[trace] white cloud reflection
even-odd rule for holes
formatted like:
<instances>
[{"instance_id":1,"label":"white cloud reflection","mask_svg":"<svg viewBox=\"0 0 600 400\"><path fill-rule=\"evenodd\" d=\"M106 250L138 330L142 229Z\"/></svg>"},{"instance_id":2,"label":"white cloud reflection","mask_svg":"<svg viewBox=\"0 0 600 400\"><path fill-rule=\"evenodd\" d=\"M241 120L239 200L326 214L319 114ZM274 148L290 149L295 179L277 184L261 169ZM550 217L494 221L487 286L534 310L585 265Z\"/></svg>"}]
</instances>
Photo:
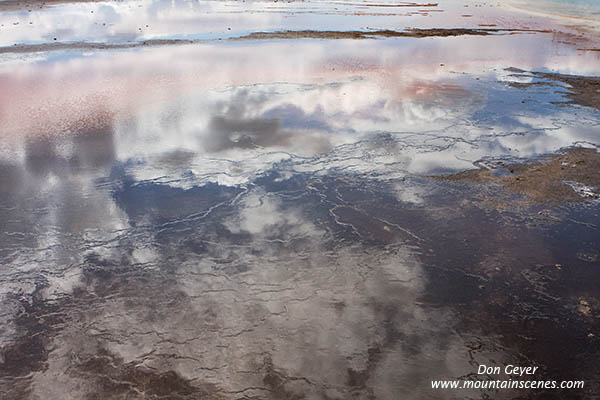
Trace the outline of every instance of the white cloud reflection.
<instances>
[{"instance_id":1,"label":"white cloud reflection","mask_svg":"<svg viewBox=\"0 0 600 400\"><path fill-rule=\"evenodd\" d=\"M389 164L414 173L426 173L441 168L468 168L471 162L483 156L528 156L592 138L594 111L579 109L578 119L557 110L551 115L515 103L502 106L498 98L488 99L488 90L512 90L503 82L513 78L503 68L510 66L526 69L556 69L563 73L598 74L597 55L570 53L565 45L555 43L549 35L346 41L298 41L291 49L286 41L196 45L113 52L98 52L89 56L26 64L18 69L0 68L0 103L4 157L13 157L21 151L24 138L69 136L75 132L112 126L117 161L138 160L149 164L131 167L138 179L151 179L184 171L225 184L238 184L281 160L305 160L295 167L305 170L323 169L325 160L309 158L324 153L338 154L325 161L330 168L346 168L363 173L373 167L380 172ZM512 125L478 119L477 111L487 107L491 113L513 118ZM392 148L382 149L368 142L382 133L391 138ZM512 135L517 124L519 132L536 131L536 135L526 135L527 143ZM185 162L169 163L170 154L187 154ZM514 53L515 42L530 51ZM547 124L538 129L540 120ZM561 125L560 133L552 127Z\"/></svg>"}]
</instances>

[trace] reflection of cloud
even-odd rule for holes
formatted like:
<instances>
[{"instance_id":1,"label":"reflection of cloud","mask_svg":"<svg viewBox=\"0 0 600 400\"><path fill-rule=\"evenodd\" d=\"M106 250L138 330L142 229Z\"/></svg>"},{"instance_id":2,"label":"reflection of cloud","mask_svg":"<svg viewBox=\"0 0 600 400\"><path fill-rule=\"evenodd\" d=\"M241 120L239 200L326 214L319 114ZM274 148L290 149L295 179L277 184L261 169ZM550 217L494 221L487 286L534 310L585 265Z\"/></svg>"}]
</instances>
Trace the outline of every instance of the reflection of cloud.
<instances>
[{"instance_id":1,"label":"reflection of cloud","mask_svg":"<svg viewBox=\"0 0 600 400\"><path fill-rule=\"evenodd\" d=\"M39 174L45 174L60 166L61 165L56 162L61 159L56 153L55 145L54 141L44 139L28 141L25 144L25 162L30 171Z\"/></svg>"},{"instance_id":2,"label":"reflection of cloud","mask_svg":"<svg viewBox=\"0 0 600 400\"><path fill-rule=\"evenodd\" d=\"M332 131L331 127L327 123L327 116L319 106L316 107L315 111L309 114L301 108L291 103L273 108L265 112L264 116L268 118L276 118L281 121L281 123L290 128L307 130L305 129L313 129L321 131Z\"/></svg>"},{"instance_id":3,"label":"reflection of cloud","mask_svg":"<svg viewBox=\"0 0 600 400\"><path fill-rule=\"evenodd\" d=\"M413 184L407 184L399 183L394 186L395 191L397 195L398 200L408 203L417 204L421 204L424 202L424 198L428 193L430 189L423 186L417 186Z\"/></svg>"},{"instance_id":4,"label":"reflection of cloud","mask_svg":"<svg viewBox=\"0 0 600 400\"><path fill-rule=\"evenodd\" d=\"M233 233L247 232L254 235L271 237L278 240L287 240L286 235L297 236L302 236L316 233L316 227L306 221L301 215L299 210L295 209L289 209L282 211L278 200L270 196L259 190L246 194L243 200L239 214L236 218L226 221L225 225Z\"/></svg>"},{"instance_id":5,"label":"reflection of cloud","mask_svg":"<svg viewBox=\"0 0 600 400\"><path fill-rule=\"evenodd\" d=\"M322 398L345 399L356 396L396 399L400 392L408 399L425 399L434 395L430 390L430 379L451 379L472 372L472 361L461 337L453 333L454 316L444 307L431 308L419 303L426 283L422 267L412 249L400 244L379 247L360 244L348 237L341 241L315 226L314 204L298 199L290 204L288 197L254 188L241 197L225 222L228 232L220 230L221 217L210 217L186 231L186 242L177 241L179 229L161 225L161 235L172 236L168 248L146 254L144 270L128 265L128 246L103 258L91 258L87 261L106 268L96 277L98 287L110 287L114 293L95 305L82 304L77 319L59 334L49 360L50 368L34 377L38 388L55 381L56 393L77 387L77 393L94 392L93 374L84 380L75 373L65 374L61 371L77 371L81 364L108 351L123 362L160 373L171 370L198 385L215 385L219 392L238 392L262 398ZM204 243L202 256L196 258L186 246L191 241ZM124 265L129 266L123 276L117 267ZM443 398L444 393L435 393L435 397ZM94 281L90 267L90 282Z\"/></svg>"},{"instance_id":6,"label":"reflection of cloud","mask_svg":"<svg viewBox=\"0 0 600 400\"><path fill-rule=\"evenodd\" d=\"M212 117L206 129L206 135L202 138L203 150L210 152L219 152L231 149L245 149L266 148L291 149L297 153L303 154L307 153L312 154L324 152L331 148L328 138L311 130L310 124L304 125L298 119L304 115L301 110L295 113L295 121L290 113L289 107L270 109L265 114L275 118L262 118L252 117L267 100L249 96L245 90L231 97L231 101L226 104L226 109L222 115L217 115ZM292 122L293 131L284 126L284 122ZM283 110L283 120L277 118Z\"/></svg>"},{"instance_id":7,"label":"reflection of cloud","mask_svg":"<svg viewBox=\"0 0 600 400\"><path fill-rule=\"evenodd\" d=\"M0 184L2 188L0 196L0 217L3 227L0 239L0 256L6 268L0 274L3 317L13 319L20 309L19 302L9 300L11 296L31 296L35 291L41 299L54 301L70 294L81 284L81 262L87 247L92 243L99 244L117 235L117 231L126 225L126 219L109 194L97 188L94 181L98 178L106 176L114 161L113 135L111 129L102 129L60 138L35 138L25 141L22 151L17 151L0 166ZM7 343L23 332L9 331L11 337L5 337Z\"/></svg>"},{"instance_id":8,"label":"reflection of cloud","mask_svg":"<svg viewBox=\"0 0 600 400\"><path fill-rule=\"evenodd\" d=\"M502 69L512 65L526 70L546 68L566 73L599 74L597 55L558 51L555 44L545 36L525 35L521 37L507 36L484 38L439 38L423 41L417 39L337 42L319 41L295 43L293 53L287 44L275 42L255 43L237 43L226 46L202 45L170 47L132 51L100 52L87 57L53 61L49 63L30 63L17 68L0 66L0 107L5 136L23 135L27 133L52 134L74 131L84 124L97 126L112 116L131 117L149 104L172 100L208 89L247 85L287 82L311 85L344 81L357 76L364 78L363 84L356 82L344 88L325 87L311 96L300 96L304 100L291 99L278 105L292 104L311 116L318 105L328 117L338 112L380 116L382 99L399 104L416 100L422 104L436 99L439 92L450 101L453 97L447 87L434 84L429 88L422 82L439 82L457 78L455 72L466 72L480 75L496 69L501 71L493 73L503 77ZM357 70L354 63L363 60L369 63L369 68ZM516 40L518 45L531 51L515 53ZM437 112L452 103L438 104ZM445 62L442 68L433 61ZM28 115L27 120L16 116ZM363 123L357 118L358 128Z\"/></svg>"},{"instance_id":9,"label":"reflection of cloud","mask_svg":"<svg viewBox=\"0 0 600 400\"><path fill-rule=\"evenodd\" d=\"M85 132L80 132L76 135L64 139L34 138L25 141L25 163L30 171L40 175L46 175L51 172L60 173L59 169L64 172L73 171L80 169L110 167L114 161L115 155L113 132L102 129L95 129Z\"/></svg>"},{"instance_id":10,"label":"reflection of cloud","mask_svg":"<svg viewBox=\"0 0 600 400\"><path fill-rule=\"evenodd\" d=\"M81 132L77 135L73 137L73 146L71 162L80 167L91 167L95 168L106 167L111 167L115 157L114 138L112 132L107 132L106 129L97 129L87 132Z\"/></svg>"},{"instance_id":11,"label":"reflection of cloud","mask_svg":"<svg viewBox=\"0 0 600 400\"><path fill-rule=\"evenodd\" d=\"M278 120L268 119L235 119L217 116L211 120L207 130L209 134L204 141L206 150L210 152L217 152L233 148L249 149L259 147L268 147L288 144L289 135L281 131L281 127Z\"/></svg>"}]
</instances>

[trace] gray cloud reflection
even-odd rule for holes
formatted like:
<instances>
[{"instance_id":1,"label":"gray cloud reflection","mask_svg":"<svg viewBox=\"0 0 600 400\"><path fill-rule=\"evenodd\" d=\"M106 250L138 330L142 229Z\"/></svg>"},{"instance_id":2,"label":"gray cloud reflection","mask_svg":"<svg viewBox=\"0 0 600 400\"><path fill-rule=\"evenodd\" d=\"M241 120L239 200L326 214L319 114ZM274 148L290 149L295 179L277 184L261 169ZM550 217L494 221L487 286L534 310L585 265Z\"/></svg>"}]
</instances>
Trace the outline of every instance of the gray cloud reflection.
<instances>
[{"instance_id":1,"label":"gray cloud reflection","mask_svg":"<svg viewBox=\"0 0 600 400\"><path fill-rule=\"evenodd\" d=\"M203 148L208 152L220 152L231 149L267 149L271 148L290 149L299 154L315 154L325 152L331 149L332 145L323 133L323 123L318 125L318 129L315 133L314 124L304 124L306 118L302 110L296 108L294 114L290 113L290 106L268 110L264 115L272 118L258 118L252 116L258 114L255 110L249 110L254 103L256 108L261 107L266 100L258 101L250 97L245 90L233 96L226 106L225 110L211 118L206 129L206 134L202 139ZM282 112L282 118L278 118Z\"/></svg>"}]
</instances>

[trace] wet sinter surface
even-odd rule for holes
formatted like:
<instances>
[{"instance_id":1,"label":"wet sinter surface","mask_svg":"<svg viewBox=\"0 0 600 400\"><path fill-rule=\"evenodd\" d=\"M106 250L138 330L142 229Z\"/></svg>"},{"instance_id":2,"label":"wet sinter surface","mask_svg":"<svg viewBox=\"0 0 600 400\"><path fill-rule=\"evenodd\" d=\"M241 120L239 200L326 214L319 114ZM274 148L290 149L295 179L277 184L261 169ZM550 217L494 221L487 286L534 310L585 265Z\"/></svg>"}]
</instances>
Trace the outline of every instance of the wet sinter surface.
<instances>
[{"instance_id":1,"label":"wet sinter surface","mask_svg":"<svg viewBox=\"0 0 600 400\"><path fill-rule=\"evenodd\" d=\"M600 63L597 35L585 24L560 25L555 18L515 11L513 5L441 0L437 3L376 2L0 2L0 347L0 398L15 399L594 399L600 395L600 223L597 157L600 129L597 88ZM432 379L488 380L512 378L476 373L481 366L537 366L537 374L517 379L586 381L582 390L432 390ZM390 30L401 32L410 29L505 29L481 35L339 39L334 33L320 39L282 36L234 39L257 32ZM574 190L569 196L530 196L516 180L531 179L533 188L541 177ZM462 171L479 168L484 179L463 179ZM107 48L88 44L136 44L128 48ZM56 42L78 46L50 47ZM567 152L572 146L590 149Z\"/></svg>"}]
</instances>

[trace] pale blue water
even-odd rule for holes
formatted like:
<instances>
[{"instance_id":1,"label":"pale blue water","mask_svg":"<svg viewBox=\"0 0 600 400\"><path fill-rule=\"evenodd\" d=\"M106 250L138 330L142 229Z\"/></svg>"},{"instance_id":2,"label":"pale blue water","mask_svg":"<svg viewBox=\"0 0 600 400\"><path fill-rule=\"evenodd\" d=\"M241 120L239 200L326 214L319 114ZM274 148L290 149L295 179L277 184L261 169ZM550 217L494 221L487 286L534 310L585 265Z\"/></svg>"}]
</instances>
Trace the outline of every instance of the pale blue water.
<instances>
[{"instance_id":1,"label":"pale blue water","mask_svg":"<svg viewBox=\"0 0 600 400\"><path fill-rule=\"evenodd\" d=\"M544 13L566 17L579 18L597 20L600 22L600 0L515 0L515 4L521 8Z\"/></svg>"}]
</instances>

